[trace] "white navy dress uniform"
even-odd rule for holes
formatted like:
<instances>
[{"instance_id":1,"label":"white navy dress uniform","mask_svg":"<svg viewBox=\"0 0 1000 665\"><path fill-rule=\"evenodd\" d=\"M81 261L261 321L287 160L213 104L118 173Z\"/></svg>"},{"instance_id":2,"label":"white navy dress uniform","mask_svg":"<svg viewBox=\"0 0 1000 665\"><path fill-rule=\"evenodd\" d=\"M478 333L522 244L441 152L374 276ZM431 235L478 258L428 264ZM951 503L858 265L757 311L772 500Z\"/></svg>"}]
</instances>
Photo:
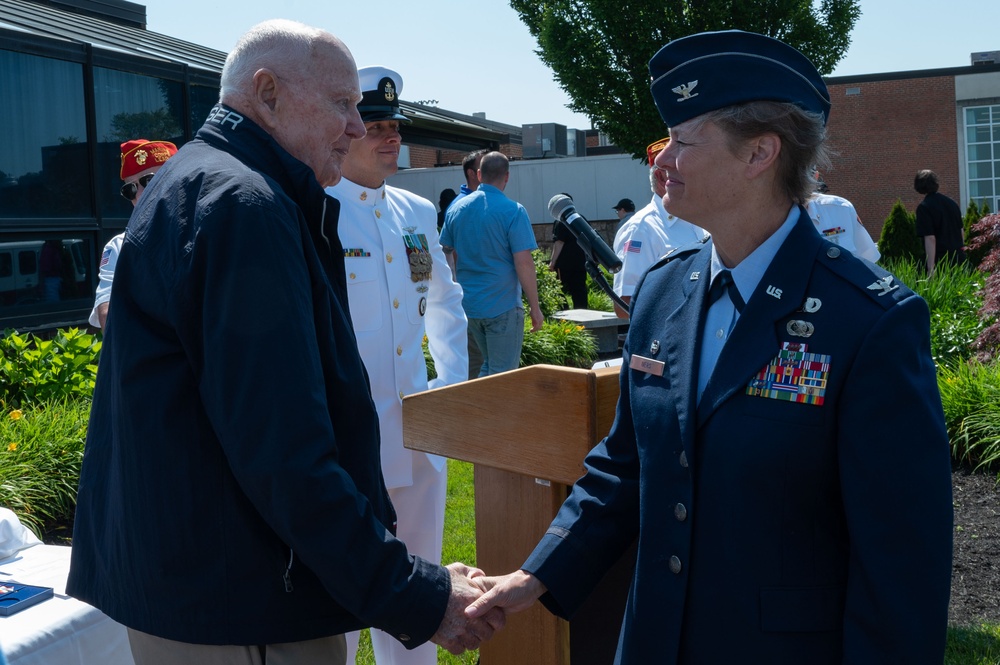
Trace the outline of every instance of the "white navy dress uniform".
<instances>
[{"instance_id":1,"label":"white navy dress uniform","mask_svg":"<svg viewBox=\"0 0 1000 665\"><path fill-rule=\"evenodd\" d=\"M326 191L341 203L338 233L344 250L350 312L360 354L367 370L380 427L382 472L397 515L397 536L411 552L435 563L441 560L447 478L445 458L403 448L402 398L406 395L468 380L467 319L462 306L463 290L454 280L437 236L437 212L432 202L405 190L382 184L375 188L362 186L345 177ZM364 99L358 108L365 123L379 120L406 121L398 109L399 74L382 67L369 67L358 70ZM437 647L429 642L410 650L387 633L370 631L377 665L425 665L437 663ZM429 381L422 345L425 333L438 377ZM349 660L352 664L357 642L357 633L348 634Z\"/></svg>"},{"instance_id":2,"label":"white navy dress uniform","mask_svg":"<svg viewBox=\"0 0 1000 665\"><path fill-rule=\"evenodd\" d=\"M818 193L812 196L805 206L807 213L822 236L858 257L874 263L880 259L880 253L876 244L863 226L853 205L848 200L838 196Z\"/></svg>"},{"instance_id":3,"label":"white navy dress uniform","mask_svg":"<svg viewBox=\"0 0 1000 665\"><path fill-rule=\"evenodd\" d=\"M699 227L668 213L663 206L662 198L654 194L650 203L634 214L617 232L614 239L613 250L623 264L621 270L614 275L613 290L619 296L631 297L638 283L649 268L667 254L675 249L702 241L710 234Z\"/></svg>"}]
</instances>

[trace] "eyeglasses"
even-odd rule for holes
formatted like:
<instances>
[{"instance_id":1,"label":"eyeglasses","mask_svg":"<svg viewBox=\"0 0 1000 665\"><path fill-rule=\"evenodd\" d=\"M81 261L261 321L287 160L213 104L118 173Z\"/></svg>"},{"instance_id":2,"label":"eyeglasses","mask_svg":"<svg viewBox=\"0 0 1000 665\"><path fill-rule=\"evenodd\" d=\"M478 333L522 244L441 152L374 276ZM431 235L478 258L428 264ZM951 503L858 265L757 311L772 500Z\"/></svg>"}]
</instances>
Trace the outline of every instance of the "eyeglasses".
<instances>
[{"instance_id":1,"label":"eyeglasses","mask_svg":"<svg viewBox=\"0 0 1000 665\"><path fill-rule=\"evenodd\" d=\"M650 144L646 150L648 160L648 164L651 168L655 166L654 161L658 154L666 147L670 140L669 137L667 137Z\"/></svg>"},{"instance_id":2,"label":"eyeglasses","mask_svg":"<svg viewBox=\"0 0 1000 665\"><path fill-rule=\"evenodd\" d=\"M148 184L155 174L150 173L138 178L138 180L134 182L125 183L120 190L121 195L128 201L133 201L137 195L139 185L143 188L147 187Z\"/></svg>"}]
</instances>

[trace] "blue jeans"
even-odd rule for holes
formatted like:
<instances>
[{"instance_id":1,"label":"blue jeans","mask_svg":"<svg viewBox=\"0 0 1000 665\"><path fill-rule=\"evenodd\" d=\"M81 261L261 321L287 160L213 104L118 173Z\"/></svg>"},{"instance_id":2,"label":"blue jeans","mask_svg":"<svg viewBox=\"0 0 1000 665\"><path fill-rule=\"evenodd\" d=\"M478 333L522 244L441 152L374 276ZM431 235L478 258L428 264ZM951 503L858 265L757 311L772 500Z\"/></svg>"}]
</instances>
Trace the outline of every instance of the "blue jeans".
<instances>
[{"instance_id":1,"label":"blue jeans","mask_svg":"<svg viewBox=\"0 0 1000 665\"><path fill-rule=\"evenodd\" d=\"M496 317L490 318L468 318L468 329L482 353L484 361L478 376L482 377L519 368L521 349L523 343L525 314L524 309L520 306Z\"/></svg>"}]
</instances>

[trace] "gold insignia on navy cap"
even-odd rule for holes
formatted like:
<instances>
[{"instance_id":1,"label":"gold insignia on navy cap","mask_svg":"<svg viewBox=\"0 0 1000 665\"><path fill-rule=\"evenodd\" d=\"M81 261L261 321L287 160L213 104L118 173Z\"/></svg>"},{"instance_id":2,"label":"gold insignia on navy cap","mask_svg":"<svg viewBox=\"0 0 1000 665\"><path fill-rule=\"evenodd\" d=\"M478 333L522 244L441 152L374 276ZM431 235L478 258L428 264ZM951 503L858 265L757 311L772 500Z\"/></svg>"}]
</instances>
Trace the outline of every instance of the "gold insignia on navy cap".
<instances>
[{"instance_id":1,"label":"gold insignia on navy cap","mask_svg":"<svg viewBox=\"0 0 1000 665\"><path fill-rule=\"evenodd\" d=\"M385 77L379 82L384 92L384 97L386 101L392 103L396 98L395 87L391 78Z\"/></svg>"},{"instance_id":2,"label":"gold insignia on navy cap","mask_svg":"<svg viewBox=\"0 0 1000 665\"><path fill-rule=\"evenodd\" d=\"M358 105L358 110L364 122L373 122L381 120L394 120L408 124L411 120L401 113L399 105L399 96L403 85L401 76L396 72L385 67L376 66L359 69L359 78L362 94L362 100Z\"/></svg>"},{"instance_id":3,"label":"gold insignia on navy cap","mask_svg":"<svg viewBox=\"0 0 1000 665\"><path fill-rule=\"evenodd\" d=\"M674 126L710 111L753 101L772 101L792 103L807 111L823 115L824 123L828 120L831 106L829 93L822 77L807 57L794 48L780 41L764 35L736 30L701 33L673 40L659 50L649 62L652 97L666 125Z\"/></svg>"}]
</instances>

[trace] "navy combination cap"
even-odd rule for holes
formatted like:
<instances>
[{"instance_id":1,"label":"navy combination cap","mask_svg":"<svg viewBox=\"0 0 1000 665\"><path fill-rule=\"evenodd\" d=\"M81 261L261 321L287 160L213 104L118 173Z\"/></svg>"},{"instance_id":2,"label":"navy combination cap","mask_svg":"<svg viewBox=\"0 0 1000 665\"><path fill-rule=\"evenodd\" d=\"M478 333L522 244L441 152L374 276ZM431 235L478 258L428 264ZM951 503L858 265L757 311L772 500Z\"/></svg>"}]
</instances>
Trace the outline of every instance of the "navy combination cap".
<instances>
[{"instance_id":1,"label":"navy combination cap","mask_svg":"<svg viewBox=\"0 0 1000 665\"><path fill-rule=\"evenodd\" d=\"M358 69L359 79L362 94L362 99L357 108L364 122L374 122L380 120L395 120L409 124L411 120L402 114L399 107L399 95L402 89L402 79L397 72L381 66L374 66Z\"/></svg>"},{"instance_id":2,"label":"navy combination cap","mask_svg":"<svg viewBox=\"0 0 1000 665\"><path fill-rule=\"evenodd\" d=\"M828 121L831 105L829 93L823 79L810 61L799 51L778 40L759 34L735 30L695 34L674 40L660 49L649 62L652 96L660 114L667 126L674 126L710 111L753 101L773 101L793 103L807 111L823 114L824 124Z\"/></svg>"}]
</instances>

